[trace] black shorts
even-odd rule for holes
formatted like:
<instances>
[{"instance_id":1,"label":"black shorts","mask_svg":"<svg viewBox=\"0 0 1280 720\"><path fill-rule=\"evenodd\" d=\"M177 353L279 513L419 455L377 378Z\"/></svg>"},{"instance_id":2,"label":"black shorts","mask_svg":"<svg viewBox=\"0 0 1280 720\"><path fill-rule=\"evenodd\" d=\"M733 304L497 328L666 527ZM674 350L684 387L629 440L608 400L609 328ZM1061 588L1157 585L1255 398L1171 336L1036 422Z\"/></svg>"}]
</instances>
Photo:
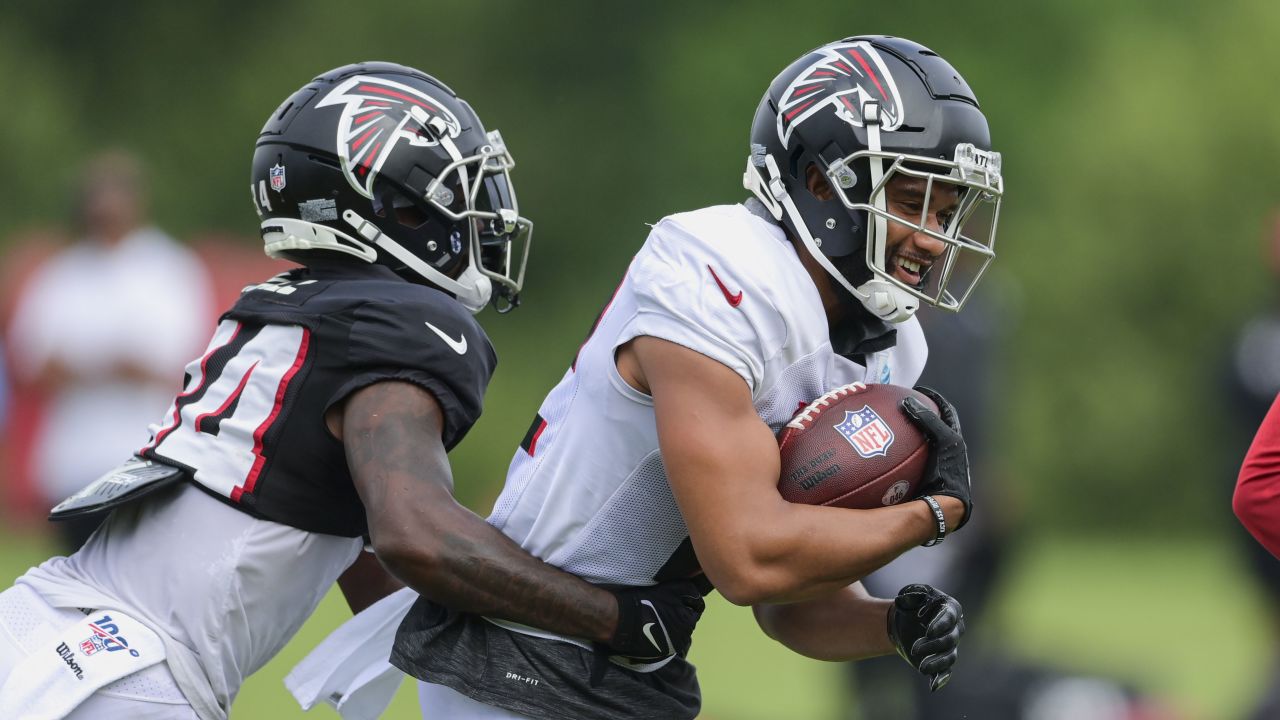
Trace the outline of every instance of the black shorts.
<instances>
[{"instance_id":1,"label":"black shorts","mask_svg":"<svg viewBox=\"0 0 1280 720\"><path fill-rule=\"evenodd\" d=\"M477 701L531 717L550 720L691 720L698 715L701 703L695 668L681 657L653 672L640 673L611 664L602 681L594 687L588 682L595 653L571 643L522 634L491 623L482 617L454 612L420 597L399 628L390 660L394 666L422 681L447 686Z\"/></svg>"}]
</instances>

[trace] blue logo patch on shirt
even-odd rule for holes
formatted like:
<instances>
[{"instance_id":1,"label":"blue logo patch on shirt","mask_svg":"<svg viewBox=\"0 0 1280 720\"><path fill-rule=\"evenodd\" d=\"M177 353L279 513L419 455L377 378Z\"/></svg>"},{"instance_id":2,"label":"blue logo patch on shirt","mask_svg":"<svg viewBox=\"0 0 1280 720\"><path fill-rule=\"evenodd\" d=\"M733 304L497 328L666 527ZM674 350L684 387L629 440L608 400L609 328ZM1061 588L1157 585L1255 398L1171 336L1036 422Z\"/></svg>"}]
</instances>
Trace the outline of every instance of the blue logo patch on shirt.
<instances>
[{"instance_id":1,"label":"blue logo patch on shirt","mask_svg":"<svg viewBox=\"0 0 1280 720\"><path fill-rule=\"evenodd\" d=\"M846 439L861 457L866 458L886 455L894 440L894 433L885 421L868 405L857 411L846 411L844 420L833 427Z\"/></svg>"},{"instance_id":2,"label":"blue logo patch on shirt","mask_svg":"<svg viewBox=\"0 0 1280 720\"><path fill-rule=\"evenodd\" d=\"M90 656L100 651L114 652L124 650L134 657L140 657L139 651L130 648L127 640L119 634L118 626L113 623L110 615L103 615L100 619L90 622L89 626L93 633L90 637L80 643L79 648L82 654Z\"/></svg>"}]
</instances>

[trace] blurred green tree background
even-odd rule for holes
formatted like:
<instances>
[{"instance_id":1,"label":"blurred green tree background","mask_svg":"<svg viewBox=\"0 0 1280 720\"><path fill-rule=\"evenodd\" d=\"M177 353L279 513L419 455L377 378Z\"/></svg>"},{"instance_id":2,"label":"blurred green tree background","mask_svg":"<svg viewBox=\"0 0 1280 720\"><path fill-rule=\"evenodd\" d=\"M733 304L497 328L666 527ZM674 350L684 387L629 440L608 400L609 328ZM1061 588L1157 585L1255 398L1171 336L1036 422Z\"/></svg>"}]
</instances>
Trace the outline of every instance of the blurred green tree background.
<instances>
[{"instance_id":1,"label":"blurred green tree background","mask_svg":"<svg viewBox=\"0 0 1280 720\"><path fill-rule=\"evenodd\" d=\"M777 2L525 2L490 0L416 2L284 0L266 3L80 2L0 3L0 141L6 163L0 178L0 245L25 228L67 222L70 180L84 156L107 145L136 149L153 167L155 216L179 238L215 229L257 240L247 178L252 145L265 118L289 93L323 70L358 60L395 60L434 73L471 102L489 127L500 127L519 165L515 173L522 211L537 223L524 308L510 317L484 316L502 358L483 421L454 455L459 490L474 507L486 509L539 400L560 375L654 220L672 212L740 200L749 124L760 96L776 72L806 49L849 34L902 34L933 48L959 68L984 104L996 148L1004 153L1007 196L998 242L997 277L1018 305L996 445L1023 509L1023 529L1048 538L1086 534L1117 543L1142 535L1220 544L1230 524L1228 463L1221 448L1236 445L1215 419L1224 344L1244 316L1274 291L1258 260L1266 218L1280 200L1280 43L1280 5L1270 0L1172 0L925 3Z\"/></svg>"},{"instance_id":2,"label":"blurred green tree background","mask_svg":"<svg viewBox=\"0 0 1280 720\"><path fill-rule=\"evenodd\" d=\"M738 199L750 117L770 78L801 51L848 33L904 34L939 51L962 70L984 104L997 148L1005 154L1008 191L996 266L1021 292L1012 371L1004 384L1010 421L1001 444L1041 523L1059 529L1211 531L1224 521L1213 426L1195 409L1213 405L1213 383L1206 380L1236 319L1264 295L1265 277L1254 269L1264 215L1279 198L1280 98L1272 85L1280 64L1280 6L1265 0L1104 3L1061 0L1034 3L662 2L472 2L8 3L0 6L0 61L8 111L0 115L6 157L0 239L27 225L65 221L70 177L84 155L107 144L136 148L154 168L155 212L162 225L181 236L216 228L253 238L256 226L247 191L249 152L265 117L291 91L322 70L358 59L388 59L427 69L471 101L488 125L501 128L516 156L521 207L538 224L525 309L489 323L504 358L493 409L516 408L522 416L560 371L653 221L668 213ZM504 471L501 453L464 454L462 476L498 480ZM491 416L484 438L510 443L524 423Z\"/></svg>"}]
</instances>

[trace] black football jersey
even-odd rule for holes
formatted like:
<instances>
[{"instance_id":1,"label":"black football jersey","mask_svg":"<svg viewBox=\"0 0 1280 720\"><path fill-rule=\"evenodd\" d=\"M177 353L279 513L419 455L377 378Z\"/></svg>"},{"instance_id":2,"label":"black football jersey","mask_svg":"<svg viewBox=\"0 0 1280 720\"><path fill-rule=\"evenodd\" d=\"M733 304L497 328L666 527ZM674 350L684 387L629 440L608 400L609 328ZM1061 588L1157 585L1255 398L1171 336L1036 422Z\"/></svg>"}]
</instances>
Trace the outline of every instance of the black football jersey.
<instances>
[{"instance_id":1,"label":"black football jersey","mask_svg":"<svg viewBox=\"0 0 1280 720\"><path fill-rule=\"evenodd\" d=\"M354 488L342 444L328 432L324 412L358 389L383 380L409 381L433 393L444 413L443 443L449 450L462 439L481 414L483 394L497 362L487 335L464 308L442 291L404 281L380 265L358 267L300 268L246 289L236 304L224 314L204 355L187 366L184 387L140 455L188 469L197 485L250 514L308 531L354 537L367 534L366 512Z\"/></svg>"}]
</instances>

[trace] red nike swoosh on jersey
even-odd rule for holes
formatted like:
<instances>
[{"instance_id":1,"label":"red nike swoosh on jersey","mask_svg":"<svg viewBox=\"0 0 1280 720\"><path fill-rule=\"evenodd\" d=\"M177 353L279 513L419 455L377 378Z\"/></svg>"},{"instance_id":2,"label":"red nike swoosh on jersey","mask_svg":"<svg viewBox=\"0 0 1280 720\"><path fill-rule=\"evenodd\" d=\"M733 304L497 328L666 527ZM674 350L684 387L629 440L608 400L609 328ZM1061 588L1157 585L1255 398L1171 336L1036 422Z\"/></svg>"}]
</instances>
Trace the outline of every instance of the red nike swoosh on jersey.
<instances>
[{"instance_id":1,"label":"red nike swoosh on jersey","mask_svg":"<svg viewBox=\"0 0 1280 720\"><path fill-rule=\"evenodd\" d=\"M735 294L731 293L718 276L713 268L707 264L708 269L722 292L725 298L731 307L738 307L743 298L743 293L741 290Z\"/></svg>"}]
</instances>

